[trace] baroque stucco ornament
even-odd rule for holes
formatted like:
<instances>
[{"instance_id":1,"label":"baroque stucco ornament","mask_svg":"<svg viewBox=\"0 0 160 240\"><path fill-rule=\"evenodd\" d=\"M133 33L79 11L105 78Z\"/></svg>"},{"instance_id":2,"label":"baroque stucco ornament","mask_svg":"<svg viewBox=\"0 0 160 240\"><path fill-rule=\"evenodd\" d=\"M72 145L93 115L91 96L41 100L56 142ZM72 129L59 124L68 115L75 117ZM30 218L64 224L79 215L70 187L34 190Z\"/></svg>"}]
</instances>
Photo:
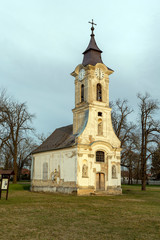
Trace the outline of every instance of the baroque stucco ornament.
<instances>
[{"instance_id":1,"label":"baroque stucco ornament","mask_svg":"<svg viewBox=\"0 0 160 240\"><path fill-rule=\"evenodd\" d=\"M58 183L60 179L60 170L58 169L59 170L55 169L51 174L51 178L53 182Z\"/></svg>"}]
</instances>

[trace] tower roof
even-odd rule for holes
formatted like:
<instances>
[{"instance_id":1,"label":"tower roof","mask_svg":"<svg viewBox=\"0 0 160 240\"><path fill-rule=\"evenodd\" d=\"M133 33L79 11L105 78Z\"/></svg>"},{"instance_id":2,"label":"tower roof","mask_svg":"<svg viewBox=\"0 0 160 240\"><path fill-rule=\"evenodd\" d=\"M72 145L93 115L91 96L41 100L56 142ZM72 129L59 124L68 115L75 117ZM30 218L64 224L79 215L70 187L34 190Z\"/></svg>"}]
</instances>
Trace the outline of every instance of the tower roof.
<instances>
[{"instance_id":1,"label":"tower roof","mask_svg":"<svg viewBox=\"0 0 160 240\"><path fill-rule=\"evenodd\" d=\"M89 64L92 65L96 65L98 63L103 63L101 58L101 54L102 52L98 47L95 40L94 35L95 37L94 32L94 26L92 26L97 24L93 23L93 19L92 18L92 22L88 22L92 24L91 31L92 31L90 37L91 35L91 38L88 46L86 50L83 52L84 56L82 64L85 66Z\"/></svg>"}]
</instances>

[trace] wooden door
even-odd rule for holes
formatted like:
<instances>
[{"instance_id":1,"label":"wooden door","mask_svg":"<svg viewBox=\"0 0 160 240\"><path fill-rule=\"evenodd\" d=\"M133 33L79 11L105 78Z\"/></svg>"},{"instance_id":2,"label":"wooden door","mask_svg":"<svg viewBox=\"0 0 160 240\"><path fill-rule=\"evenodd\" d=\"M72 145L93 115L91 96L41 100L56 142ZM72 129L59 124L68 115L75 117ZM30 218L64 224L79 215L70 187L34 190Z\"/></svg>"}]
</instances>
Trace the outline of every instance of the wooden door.
<instances>
[{"instance_id":1,"label":"wooden door","mask_svg":"<svg viewBox=\"0 0 160 240\"><path fill-rule=\"evenodd\" d=\"M104 173L97 173L96 176L96 190L105 190L105 177Z\"/></svg>"}]
</instances>

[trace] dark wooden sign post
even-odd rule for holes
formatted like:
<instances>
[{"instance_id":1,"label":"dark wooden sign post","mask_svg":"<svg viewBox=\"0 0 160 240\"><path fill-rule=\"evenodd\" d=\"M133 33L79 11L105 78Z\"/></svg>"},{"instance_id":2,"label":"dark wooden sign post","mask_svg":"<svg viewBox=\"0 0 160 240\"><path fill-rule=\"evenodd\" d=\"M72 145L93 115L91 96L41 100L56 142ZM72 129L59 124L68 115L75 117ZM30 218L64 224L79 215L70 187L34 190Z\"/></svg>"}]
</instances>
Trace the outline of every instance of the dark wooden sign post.
<instances>
[{"instance_id":1,"label":"dark wooden sign post","mask_svg":"<svg viewBox=\"0 0 160 240\"><path fill-rule=\"evenodd\" d=\"M6 201L8 198L8 194L9 186L10 176L13 175L14 175L14 171L12 170L0 170L1 179L0 186L0 200L1 198L2 191L6 191Z\"/></svg>"}]
</instances>

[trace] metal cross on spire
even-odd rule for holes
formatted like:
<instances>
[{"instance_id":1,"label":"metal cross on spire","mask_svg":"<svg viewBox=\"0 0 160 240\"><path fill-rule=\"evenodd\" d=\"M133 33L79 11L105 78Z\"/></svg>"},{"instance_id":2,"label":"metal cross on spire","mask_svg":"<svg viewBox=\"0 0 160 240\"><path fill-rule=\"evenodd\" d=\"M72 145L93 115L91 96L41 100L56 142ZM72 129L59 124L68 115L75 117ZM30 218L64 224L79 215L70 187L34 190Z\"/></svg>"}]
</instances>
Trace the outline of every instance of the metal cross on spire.
<instances>
[{"instance_id":1,"label":"metal cross on spire","mask_svg":"<svg viewBox=\"0 0 160 240\"><path fill-rule=\"evenodd\" d=\"M87 22L91 24L92 24L91 31L92 31L91 36L94 36L94 31L93 33L94 29L94 25L98 25L94 23L92 18L92 22Z\"/></svg>"}]
</instances>

